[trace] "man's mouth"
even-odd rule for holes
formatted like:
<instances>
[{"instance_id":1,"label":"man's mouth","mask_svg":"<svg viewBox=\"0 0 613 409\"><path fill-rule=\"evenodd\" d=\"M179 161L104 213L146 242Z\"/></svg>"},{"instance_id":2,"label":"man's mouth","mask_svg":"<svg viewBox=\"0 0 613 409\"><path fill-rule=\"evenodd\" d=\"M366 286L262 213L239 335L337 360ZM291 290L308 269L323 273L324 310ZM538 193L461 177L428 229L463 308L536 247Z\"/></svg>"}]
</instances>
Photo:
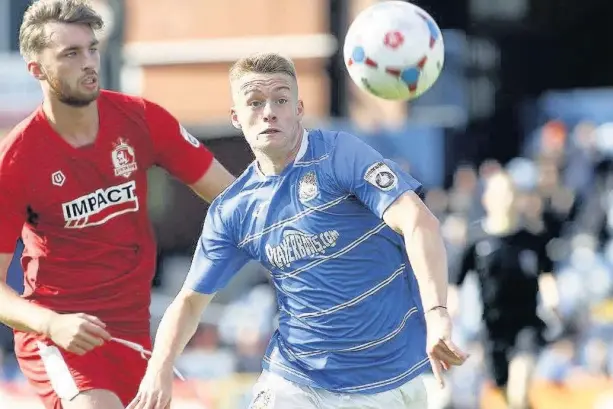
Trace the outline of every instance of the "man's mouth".
<instances>
[{"instance_id":1,"label":"man's mouth","mask_svg":"<svg viewBox=\"0 0 613 409\"><path fill-rule=\"evenodd\" d=\"M269 128L259 133L262 134L267 135L279 133L281 131L275 128Z\"/></svg>"},{"instance_id":2,"label":"man's mouth","mask_svg":"<svg viewBox=\"0 0 613 409\"><path fill-rule=\"evenodd\" d=\"M95 76L88 76L84 78L83 83L83 84L88 85L95 85L97 82L97 77Z\"/></svg>"}]
</instances>

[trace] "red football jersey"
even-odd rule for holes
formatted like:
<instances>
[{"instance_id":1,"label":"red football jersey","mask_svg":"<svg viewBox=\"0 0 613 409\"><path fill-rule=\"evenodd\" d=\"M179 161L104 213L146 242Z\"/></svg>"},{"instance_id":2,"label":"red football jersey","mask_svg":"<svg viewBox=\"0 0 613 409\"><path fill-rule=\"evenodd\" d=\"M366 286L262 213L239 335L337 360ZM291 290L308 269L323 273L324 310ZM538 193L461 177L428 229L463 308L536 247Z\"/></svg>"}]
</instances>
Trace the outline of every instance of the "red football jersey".
<instances>
[{"instance_id":1,"label":"red football jersey","mask_svg":"<svg viewBox=\"0 0 613 409\"><path fill-rule=\"evenodd\" d=\"M0 253L12 253L20 233L25 245L22 261L26 299L59 312L83 312L95 315L107 323L112 335L149 333L150 287L155 268L156 248L152 227L147 213L147 169L157 164L187 184L194 183L205 174L213 159L212 154L182 127L174 117L161 107L144 99L103 90L97 102L100 116L100 129L94 144L79 148L72 147L54 131L41 109L35 112L0 142Z\"/></svg>"}]
</instances>

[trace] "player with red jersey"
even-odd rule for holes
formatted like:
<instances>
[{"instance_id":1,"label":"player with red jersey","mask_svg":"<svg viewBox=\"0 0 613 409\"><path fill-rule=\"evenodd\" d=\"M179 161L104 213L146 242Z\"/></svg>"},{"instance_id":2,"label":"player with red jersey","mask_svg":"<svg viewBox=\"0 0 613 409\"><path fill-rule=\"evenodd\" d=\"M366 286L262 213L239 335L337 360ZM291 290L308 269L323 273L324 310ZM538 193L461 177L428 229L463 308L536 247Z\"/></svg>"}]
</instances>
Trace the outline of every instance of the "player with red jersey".
<instances>
[{"instance_id":1,"label":"player with red jersey","mask_svg":"<svg viewBox=\"0 0 613 409\"><path fill-rule=\"evenodd\" d=\"M210 201L231 183L233 178L196 139L192 136L162 107L143 99L100 90L98 79L100 60L95 33L102 25L102 20L86 2L77 0L40 0L27 10L20 32L20 47L30 73L40 81L44 95L43 105L0 141L0 321L15 329L16 353L22 370L43 400L47 409L121 409L134 397L147 365L140 354L116 341L125 340L150 348L150 287L155 268L156 249L152 227L147 212L147 170L157 164L188 185L203 198ZM25 291L22 298L7 286L4 279L19 235L26 246L21 260L25 273Z\"/></svg>"}]
</instances>

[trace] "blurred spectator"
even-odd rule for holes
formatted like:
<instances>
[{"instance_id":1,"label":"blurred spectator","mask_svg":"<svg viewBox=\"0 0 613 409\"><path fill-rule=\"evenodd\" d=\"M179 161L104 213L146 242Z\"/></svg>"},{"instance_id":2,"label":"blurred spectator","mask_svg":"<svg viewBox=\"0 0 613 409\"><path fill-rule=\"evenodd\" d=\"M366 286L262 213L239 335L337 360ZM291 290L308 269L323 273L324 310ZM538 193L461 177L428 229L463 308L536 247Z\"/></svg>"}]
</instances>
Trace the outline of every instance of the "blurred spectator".
<instances>
[{"instance_id":1,"label":"blurred spectator","mask_svg":"<svg viewBox=\"0 0 613 409\"><path fill-rule=\"evenodd\" d=\"M537 315L538 291L549 308L557 308L559 299L555 282L551 274L553 266L546 250L547 238L542 230L538 232L531 231L524 226L517 208L517 192L512 180L507 173L500 171L488 175L482 201L487 215L482 221L472 226L468 244L457 265L458 271L451 280L456 286L463 283L467 273L474 271L478 276L481 292L487 358L491 374L497 387L503 390L511 385L510 367L522 354L532 356L545 342L544 334L545 324ZM527 404L527 394L520 399ZM451 293L458 292L452 288Z\"/></svg>"}]
</instances>

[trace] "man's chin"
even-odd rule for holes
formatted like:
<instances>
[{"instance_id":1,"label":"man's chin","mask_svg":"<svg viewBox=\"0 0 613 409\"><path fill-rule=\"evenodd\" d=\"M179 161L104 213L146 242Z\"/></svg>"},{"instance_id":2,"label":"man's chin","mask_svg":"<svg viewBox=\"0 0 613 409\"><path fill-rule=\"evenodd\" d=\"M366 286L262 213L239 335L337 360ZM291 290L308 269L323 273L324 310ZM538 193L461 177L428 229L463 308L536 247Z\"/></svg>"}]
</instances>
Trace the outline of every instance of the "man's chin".
<instances>
[{"instance_id":1,"label":"man's chin","mask_svg":"<svg viewBox=\"0 0 613 409\"><path fill-rule=\"evenodd\" d=\"M258 135L257 140L260 141L281 141L285 139L285 134L282 132L274 132L272 133L262 133Z\"/></svg>"},{"instance_id":2,"label":"man's chin","mask_svg":"<svg viewBox=\"0 0 613 409\"><path fill-rule=\"evenodd\" d=\"M89 102L93 102L97 100L100 95L101 91L101 89L99 88L95 90L87 93L84 93L83 96L83 100L89 100Z\"/></svg>"},{"instance_id":3,"label":"man's chin","mask_svg":"<svg viewBox=\"0 0 613 409\"><path fill-rule=\"evenodd\" d=\"M61 102L67 105L74 107L85 107L89 105L97 100L100 94L100 90L95 91L89 94L83 94L76 96L70 96L64 95L59 98Z\"/></svg>"}]
</instances>

